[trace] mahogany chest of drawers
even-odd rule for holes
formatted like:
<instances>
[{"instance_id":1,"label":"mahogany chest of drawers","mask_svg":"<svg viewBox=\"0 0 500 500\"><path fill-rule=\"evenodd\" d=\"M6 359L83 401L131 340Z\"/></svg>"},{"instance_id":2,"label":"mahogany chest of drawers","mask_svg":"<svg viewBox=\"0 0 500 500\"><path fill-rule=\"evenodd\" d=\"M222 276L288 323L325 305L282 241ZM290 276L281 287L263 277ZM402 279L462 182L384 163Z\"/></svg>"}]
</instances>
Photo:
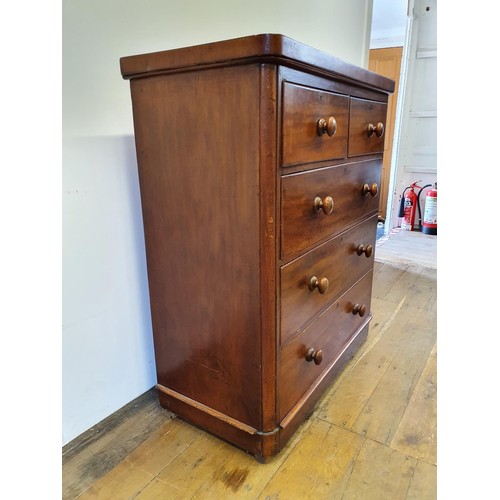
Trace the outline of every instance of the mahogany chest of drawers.
<instances>
[{"instance_id":1,"label":"mahogany chest of drawers","mask_svg":"<svg viewBox=\"0 0 500 500\"><path fill-rule=\"evenodd\" d=\"M311 411L325 390L366 337L371 316L370 309L376 229L387 100L395 82L280 35L265 34L185 48L121 58L121 75L130 81L142 205L159 398L161 405L190 422L234 444L261 459L277 454Z\"/></svg>"}]
</instances>

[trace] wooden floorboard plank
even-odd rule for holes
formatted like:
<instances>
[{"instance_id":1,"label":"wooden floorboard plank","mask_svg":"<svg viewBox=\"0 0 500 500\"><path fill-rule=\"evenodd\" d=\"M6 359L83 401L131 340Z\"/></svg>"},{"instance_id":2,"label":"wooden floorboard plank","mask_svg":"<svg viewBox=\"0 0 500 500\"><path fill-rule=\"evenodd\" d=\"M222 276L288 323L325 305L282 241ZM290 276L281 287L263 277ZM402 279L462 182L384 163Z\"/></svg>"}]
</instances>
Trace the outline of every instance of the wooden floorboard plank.
<instances>
[{"instance_id":1,"label":"wooden floorboard plank","mask_svg":"<svg viewBox=\"0 0 500 500\"><path fill-rule=\"evenodd\" d=\"M212 476L213 472L220 460L222 449L228 445L215 437L207 433L202 433L193 445L180 454L167 465L162 470L144 489L140 491L136 498L142 500L165 498L176 500L189 499Z\"/></svg>"},{"instance_id":2,"label":"wooden floorboard plank","mask_svg":"<svg viewBox=\"0 0 500 500\"><path fill-rule=\"evenodd\" d=\"M83 500L90 498L132 498L145 488L173 459L182 454L203 432L177 418L162 425L159 433L149 438L134 450L121 462L108 473L98 480L88 489L77 498ZM112 497L115 490L120 492L118 497ZM127 476L133 474L134 480L130 481Z\"/></svg>"},{"instance_id":3,"label":"wooden floorboard plank","mask_svg":"<svg viewBox=\"0 0 500 500\"><path fill-rule=\"evenodd\" d=\"M418 266L408 266L405 270L392 285L387 291L386 295L384 296L384 300L388 301L397 302L399 301L402 293L409 294L407 293L416 287L418 291L418 281L423 269Z\"/></svg>"},{"instance_id":4,"label":"wooden floorboard plank","mask_svg":"<svg viewBox=\"0 0 500 500\"><path fill-rule=\"evenodd\" d=\"M386 446L366 438L354 463L342 500L359 500L404 499L409 487L417 464L417 460L391 449Z\"/></svg>"},{"instance_id":5,"label":"wooden floorboard plank","mask_svg":"<svg viewBox=\"0 0 500 500\"><path fill-rule=\"evenodd\" d=\"M194 498L256 498L276 472L291 451L306 433L311 421L307 421L299 429L285 448L277 457L264 464L257 462L254 457L217 438L203 432L195 443L169 463L144 490L140 492L136 498L142 500L158 498L177 499L181 500Z\"/></svg>"},{"instance_id":6,"label":"wooden floorboard plank","mask_svg":"<svg viewBox=\"0 0 500 500\"><path fill-rule=\"evenodd\" d=\"M403 231L398 228L393 228L389 235L379 239L376 244L376 258L381 262L417 264L423 267L433 268L437 268L437 261L436 257L437 249L437 236L433 235L426 235L416 231Z\"/></svg>"},{"instance_id":7,"label":"wooden floorboard plank","mask_svg":"<svg viewBox=\"0 0 500 500\"><path fill-rule=\"evenodd\" d=\"M196 441L197 441L204 432L180 419L176 419L171 421L168 431L164 432L160 438L149 440L132 452L127 458L130 463L135 467L146 472L155 477L171 462L180 455Z\"/></svg>"},{"instance_id":8,"label":"wooden floorboard plank","mask_svg":"<svg viewBox=\"0 0 500 500\"><path fill-rule=\"evenodd\" d=\"M422 461L418 461L406 495L405 500L435 500L437 497L437 467Z\"/></svg>"},{"instance_id":9,"label":"wooden floorboard plank","mask_svg":"<svg viewBox=\"0 0 500 500\"><path fill-rule=\"evenodd\" d=\"M356 361L348 373L345 373L340 383L334 387L328 400L322 407L321 418L329 422L352 430L355 423L361 413L402 346L408 340L409 332L406 327L407 319L403 311L404 302L402 301L398 306L394 305L392 312L386 317L386 321L382 326L380 335L374 339L368 348Z\"/></svg>"},{"instance_id":10,"label":"wooden floorboard plank","mask_svg":"<svg viewBox=\"0 0 500 500\"><path fill-rule=\"evenodd\" d=\"M345 378L350 376L350 372L359 362L373 347L380 339L380 334L384 327L392 321L392 316L394 315L398 305L377 299L372 299L372 309L373 319L370 325L369 332L366 341L361 345L359 349L335 380L328 391L322 399L323 403L319 403L328 405L327 400L331 398L338 388L342 386Z\"/></svg>"},{"instance_id":11,"label":"wooden floorboard plank","mask_svg":"<svg viewBox=\"0 0 500 500\"><path fill-rule=\"evenodd\" d=\"M143 471L136 469L126 458L83 493L77 497L79 500L100 499L98 500L127 499L132 498L151 481L153 480L153 476Z\"/></svg>"},{"instance_id":12,"label":"wooden floorboard plank","mask_svg":"<svg viewBox=\"0 0 500 500\"><path fill-rule=\"evenodd\" d=\"M436 339L435 327L432 322L432 318L426 318L417 324L405 315L416 312L413 308L401 308L404 321L401 325L404 332L404 339L386 371L383 375L351 429L356 432L382 443L389 444L394 436L408 405L413 392L425 366Z\"/></svg>"},{"instance_id":13,"label":"wooden floorboard plank","mask_svg":"<svg viewBox=\"0 0 500 500\"><path fill-rule=\"evenodd\" d=\"M379 316L380 322L375 324L378 334L374 336L366 349L344 373L331 390L329 396L322 406L318 417L388 445L395 434L408 405L411 395L426 363L436 337L436 316L431 313L423 313L420 307L424 301L417 303L411 299L418 295L418 287L423 286L426 291L432 289L433 275L413 266L409 266L407 270L392 281L391 290L399 290L387 301L376 298L372 300L374 318L377 317L377 310L381 311ZM398 306L393 302L397 297L401 300ZM409 274L410 278L404 278L404 274ZM388 265L383 267L392 268Z\"/></svg>"},{"instance_id":14,"label":"wooden floorboard plank","mask_svg":"<svg viewBox=\"0 0 500 500\"><path fill-rule=\"evenodd\" d=\"M435 465L437 464L437 350L435 345L419 380L403 417L390 445L393 449Z\"/></svg>"},{"instance_id":15,"label":"wooden floorboard plank","mask_svg":"<svg viewBox=\"0 0 500 500\"><path fill-rule=\"evenodd\" d=\"M374 346L382 337L382 333L389 328L400 309L406 303L406 298L404 295L399 304L375 298L372 298L371 305L371 311L373 318L370 324L369 331L367 339L347 365L334 383L330 393L333 394L338 386L342 385L342 381L358 363Z\"/></svg>"},{"instance_id":16,"label":"wooden floorboard plank","mask_svg":"<svg viewBox=\"0 0 500 500\"><path fill-rule=\"evenodd\" d=\"M424 268L421 274L419 279L422 284L420 288L423 296L424 294L423 301L425 304L425 295L429 296L427 302L425 305L425 310L430 314L437 316L437 270Z\"/></svg>"},{"instance_id":17,"label":"wooden floorboard plank","mask_svg":"<svg viewBox=\"0 0 500 500\"><path fill-rule=\"evenodd\" d=\"M341 498L351 471L354 460L363 442L362 437L318 419L314 419L307 433L303 437L272 478L258 497L263 500L286 499L326 498Z\"/></svg>"},{"instance_id":18,"label":"wooden floorboard plank","mask_svg":"<svg viewBox=\"0 0 500 500\"><path fill-rule=\"evenodd\" d=\"M245 454L230 445L226 445L220 454L205 482L195 493L192 497L193 499L228 498L240 498L255 499L274 475L289 453L286 451L268 463L258 463L254 457Z\"/></svg>"},{"instance_id":19,"label":"wooden floorboard plank","mask_svg":"<svg viewBox=\"0 0 500 500\"><path fill-rule=\"evenodd\" d=\"M408 267L408 264L392 264L384 263L374 275L373 284L372 297L380 299L384 299L387 294L398 280L405 272Z\"/></svg>"},{"instance_id":20,"label":"wooden floorboard plank","mask_svg":"<svg viewBox=\"0 0 500 500\"><path fill-rule=\"evenodd\" d=\"M62 464L63 468L62 485L62 499L71 499L75 498L120 463L127 455L150 437L159 433L163 424L170 421L175 416L160 407L155 388L134 400L68 444L63 449Z\"/></svg>"},{"instance_id":21,"label":"wooden floorboard plank","mask_svg":"<svg viewBox=\"0 0 500 500\"><path fill-rule=\"evenodd\" d=\"M343 427L347 429L351 429L376 387L378 382L383 376L387 370L392 360L391 356L387 353L375 348L361 360L352 369L343 379L341 383L322 406L319 415L320 418L330 423ZM378 358L375 362L373 358Z\"/></svg>"},{"instance_id":22,"label":"wooden floorboard plank","mask_svg":"<svg viewBox=\"0 0 500 500\"><path fill-rule=\"evenodd\" d=\"M425 268L421 268L419 273L415 271L416 279L413 283L400 287L406 289L407 303L417 309L423 310L427 314L435 314L434 309L437 291L437 287L436 270L432 270L433 273L426 272ZM395 291L395 301L401 292L396 290L396 285L388 295L390 296L393 291Z\"/></svg>"},{"instance_id":23,"label":"wooden floorboard plank","mask_svg":"<svg viewBox=\"0 0 500 500\"><path fill-rule=\"evenodd\" d=\"M373 318L370 324L369 336L373 337L379 334L381 330L385 327L399 304L396 302L391 302L381 299L373 298L371 302L371 310Z\"/></svg>"}]
</instances>

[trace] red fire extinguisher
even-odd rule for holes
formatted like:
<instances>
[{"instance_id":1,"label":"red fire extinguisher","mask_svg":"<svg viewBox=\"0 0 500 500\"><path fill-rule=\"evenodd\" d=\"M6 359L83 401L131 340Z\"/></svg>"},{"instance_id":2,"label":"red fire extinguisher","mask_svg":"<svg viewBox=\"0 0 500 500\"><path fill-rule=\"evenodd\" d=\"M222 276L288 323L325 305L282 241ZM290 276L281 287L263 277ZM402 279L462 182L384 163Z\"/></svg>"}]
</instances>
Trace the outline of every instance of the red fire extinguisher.
<instances>
[{"instance_id":1,"label":"red fire extinguisher","mask_svg":"<svg viewBox=\"0 0 500 500\"><path fill-rule=\"evenodd\" d=\"M426 194L424 209L424 215L422 223L422 233L432 235L437 235L437 181L433 188L429 190Z\"/></svg>"},{"instance_id":2,"label":"red fire extinguisher","mask_svg":"<svg viewBox=\"0 0 500 500\"><path fill-rule=\"evenodd\" d=\"M415 187L417 187L417 180L404 190L403 195L401 201L399 213L399 217L403 217L403 220L401 224L401 230L407 230L412 231L414 227L415 216L418 204L418 200L417 196L415 192Z\"/></svg>"}]
</instances>

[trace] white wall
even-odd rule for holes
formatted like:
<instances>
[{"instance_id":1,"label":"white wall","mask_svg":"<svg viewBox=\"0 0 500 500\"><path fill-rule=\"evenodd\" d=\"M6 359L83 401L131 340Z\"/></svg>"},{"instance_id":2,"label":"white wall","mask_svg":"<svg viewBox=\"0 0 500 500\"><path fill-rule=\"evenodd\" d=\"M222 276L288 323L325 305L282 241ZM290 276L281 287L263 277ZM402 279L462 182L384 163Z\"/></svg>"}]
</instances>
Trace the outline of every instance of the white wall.
<instances>
[{"instance_id":1,"label":"white wall","mask_svg":"<svg viewBox=\"0 0 500 500\"><path fill-rule=\"evenodd\" d=\"M62 338L63 416L63 445L153 386L156 380L147 284L144 244L129 86L120 76L119 58L123 56L184 46L264 32L281 33L358 65L367 66L372 9L372 0L335 0L328 2L317 0L224 0L214 1L192 0L151 0L135 1L69 0L62 3L63 13L63 329Z\"/></svg>"},{"instance_id":2,"label":"white wall","mask_svg":"<svg viewBox=\"0 0 500 500\"><path fill-rule=\"evenodd\" d=\"M373 0L373 7L370 49L403 46L405 42L407 14L407 0Z\"/></svg>"}]
</instances>

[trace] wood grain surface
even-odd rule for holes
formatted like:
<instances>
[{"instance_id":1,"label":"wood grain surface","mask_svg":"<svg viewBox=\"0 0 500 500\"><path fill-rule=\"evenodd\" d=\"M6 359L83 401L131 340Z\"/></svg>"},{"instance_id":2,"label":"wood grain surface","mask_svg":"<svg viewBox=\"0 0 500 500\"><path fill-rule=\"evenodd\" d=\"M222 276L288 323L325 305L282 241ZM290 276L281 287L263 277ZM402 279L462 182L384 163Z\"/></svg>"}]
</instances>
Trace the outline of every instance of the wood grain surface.
<instances>
[{"instance_id":1,"label":"wood grain surface","mask_svg":"<svg viewBox=\"0 0 500 500\"><path fill-rule=\"evenodd\" d=\"M306 172L284 176L282 183L283 198L282 211L282 236L281 255L282 259L289 259L299 252L334 235L363 218L378 210L378 198L362 194L362 187L364 183L376 183L380 182L381 160L372 160L364 162L353 163L318 169ZM331 215L325 215L322 211L318 212L314 209L314 200L316 196L323 198L330 195L334 202L334 208Z\"/></svg>"},{"instance_id":2,"label":"wood grain surface","mask_svg":"<svg viewBox=\"0 0 500 500\"><path fill-rule=\"evenodd\" d=\"M360 278L373 267L374 254L367 258L365 254L359 255L356 251L359 244L375 246L377 218L373 216L349 230L328 241L284 266L280 269L281 283L281 345L285 344L303 330L306 325L331 303L354 282ZM322 294L316 289L310 290L310 281L312 276L316 276L320 279L326 277L329 281L328 290Z\"/></svg>"},{"instance_id":3,"label":"wood grain surface","mask_svg":"<svg viewBox=\"0 0 500 500\"><path fill-rule=\"evenodd\" d=\"M350 102L349 133L349 138L348 157L357 156L375 153L383 152L385 139L385 134L379 137L375 133L370 136L368 134L368 127L370 123L375 126L380 123L385 127L386 123L387 104L374 101L359 99L351 97Z\"/></svg>"},{"instance_id":4,"label":"wood grain surface","mask_svg":"<svg viewBox=\"0 0 500 500\"><path fill-rule=\"evenodd\" d=\"M283 166L301 163L309 163L322 160L326 160L346 157L347 153L348 119L348 110L349 100L347 96L301 86L285 82L283 88L282 155L282 162ZM336 132L332 137L327 134L319 135L317 125L319 118L327 119L332 116L336 122Z\"/></svg>"},{"instance_id":5,"label":"wood grain surface","mask_svg":"<svg viewBox=\"0 0 500 500\"><path fill-rule=\"evenodd\" d=\"M253 65L135 80L131 82L146 248L156 362L159 383L256 428L260 428L262 415L261 400L261 368L259 185L259 107L259 66ZM245 141L236 132L244 122ZM245 405L241 405L242 394L246 394Z\"/></svg>"}]
</instances>

